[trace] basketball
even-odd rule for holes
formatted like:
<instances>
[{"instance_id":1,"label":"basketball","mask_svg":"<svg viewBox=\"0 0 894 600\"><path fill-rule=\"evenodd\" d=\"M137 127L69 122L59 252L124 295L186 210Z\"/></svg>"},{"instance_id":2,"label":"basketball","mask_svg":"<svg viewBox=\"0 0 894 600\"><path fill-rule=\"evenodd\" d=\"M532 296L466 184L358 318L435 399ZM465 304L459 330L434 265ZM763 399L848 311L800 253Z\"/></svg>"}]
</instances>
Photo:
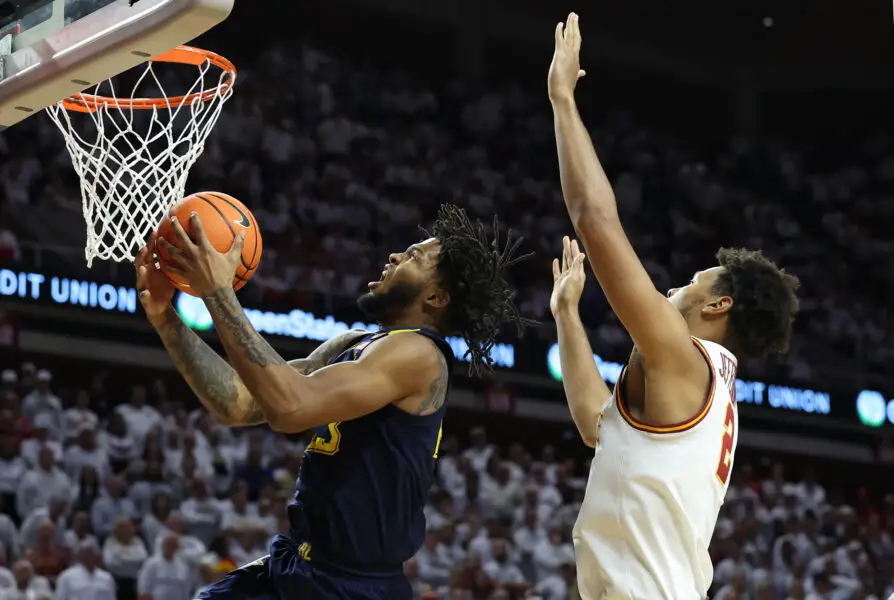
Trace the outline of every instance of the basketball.
<instances>
[{"instance_id":1,"label":"basketball","mask_svg":"<svg viewBox=\"0 0 894 600\"><path fill-rule=\"evenodd\" d=\"M233 282L234 289L238 291L249 281L256 271L260 260L263 246L261 234L255 216L238 200L229 195L217 192L200 192L189 196L173 205L158 227L157 233L159 238L163 237L174 246L179 245L173 232L170 217L176 216L186 232L192 238L194 234L190 230L190 214L195 211L201 221L206 236L213 247L220 252L227 252L231 248L235 238L242 229L247 229L241 260ZM196 296L188 283L181 277L166 270L165 266L170 257L163 246L156 244L155 252L161 269L176 288L190 295Z\"/></svg>"}]
</instances>

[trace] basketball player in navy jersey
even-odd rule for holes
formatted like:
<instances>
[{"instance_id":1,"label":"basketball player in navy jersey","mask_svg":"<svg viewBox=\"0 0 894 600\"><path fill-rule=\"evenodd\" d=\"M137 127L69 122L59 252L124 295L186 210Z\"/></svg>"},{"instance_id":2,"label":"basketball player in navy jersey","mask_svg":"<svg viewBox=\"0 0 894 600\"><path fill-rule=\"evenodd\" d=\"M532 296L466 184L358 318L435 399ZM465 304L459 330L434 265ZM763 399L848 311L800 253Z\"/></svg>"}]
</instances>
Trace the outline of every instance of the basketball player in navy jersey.
<instances>
[{"instance_id":1,"label":"basketball player in navy jersey","mask_svg":"<svg viewBox=\"0 0 894 600\"><path fill-rule=\"evenodd\" d=\"M241 255L241 240L225 255L209 246L196 216L190 224L196 239L192 241L177 222L172 225L181 249L168 245L181 273L205 302L230 361L229 365L182 322L171 305L173 291L145 248L136 260L137 282L141 303L177 367L203 404L222 423L233 426L265 423L282 433L315 432L303 460L293 501L289 504L290 534L273 540L270 555L235 571L199 593L202 600L295 599L409 600L412 592L401 567L421 546L425 533L424 503L433 478L454 355L444 335L461 335L467 343L474 372L490 368L489 352L499 329L507 323L525 326L514 305L515 293L506 280L506 269L521 258L513 257L520 241L507 240L505 247L488 237L481 223L472 224L462 209L444 204L427 239L390 256L380 277L358 301L359 307L383 327L377 332L350 331L326 342L305 359L289 362L280 357L249 323L232 289L232 280Z\"/></svg>"}]
</instances>

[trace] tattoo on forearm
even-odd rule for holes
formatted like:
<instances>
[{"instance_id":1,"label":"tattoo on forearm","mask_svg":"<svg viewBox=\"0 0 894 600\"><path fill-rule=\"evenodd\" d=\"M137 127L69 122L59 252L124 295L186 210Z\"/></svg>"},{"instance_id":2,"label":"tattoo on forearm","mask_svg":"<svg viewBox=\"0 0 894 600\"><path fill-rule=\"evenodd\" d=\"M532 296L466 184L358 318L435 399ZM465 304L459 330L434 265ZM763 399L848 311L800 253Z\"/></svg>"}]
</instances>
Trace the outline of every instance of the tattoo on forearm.
<instances>
[{"instance_id":1,"label":"tattoo on forearm","mask_svg":"<svg viewBox=\"0 0 894 600\"><path fill-rule=\"evenodd\" d=\"M438 374L430 383L428 396L423 400L416 414L422 415L434 412L440 408L446 400L446 396L449 379L449 373L447 363L443 354L438 350Z\"/></svg>"},{"instance_id":2,"label":"tattoo on forearm","mask_svg":"<svg viewBox=\"0 0 894 600\"><path fill-rule=\"evenodd\" d=\"M236 373L229 364L187 327L177 315L172 313L164 325L158 329L162 341L178 370L206 408L222 419L241 424L252 424L263 422L264 418L259 406L253 401Z\"/></svg>"},{"instance_id":3,"label":"tattoo on forearm","mask_svg":"<svg viewBox=\"0 0 894 600\"><path fill-rule=\"evenodd\" d=\"M266 367L286 364L285 360L268 344L252 326L241 307L232 288L226 288L214 292L205 298L209 311L220 319L224 328L228 330L234 337L248 361L259 366Z\"/></svg>"}]
</instances>

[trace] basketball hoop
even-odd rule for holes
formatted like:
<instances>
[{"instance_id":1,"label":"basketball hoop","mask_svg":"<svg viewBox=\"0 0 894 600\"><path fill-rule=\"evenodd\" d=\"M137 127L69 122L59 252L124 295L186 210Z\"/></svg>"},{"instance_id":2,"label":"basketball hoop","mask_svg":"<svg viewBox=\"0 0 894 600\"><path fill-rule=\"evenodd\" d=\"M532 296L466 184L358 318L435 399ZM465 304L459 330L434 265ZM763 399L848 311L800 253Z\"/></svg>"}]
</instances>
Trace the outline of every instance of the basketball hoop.
<instances>
[{"instance_id":1,"label":"basketball hoop","mask_svg":"<svg viewBox=\"0 0 894 600\"><path fill-rule=\"evenodd\" d=\"M114 79L97 84L93 94L80 93L48 107L47 112L62 133L81 185L83 209L87 224L86 259L89 268L95 258L120 262L132 260L172 204L183 198L189 171L203 152L205 143L232 91L237 71L230 61L215 53L187 46L181 46L148 61L129 94L125 98L116 93ZM155 70L155 65L172 63L196 67L198 78L184 95L169 96ZM154 86L158 97L137 97L139 90L145 85ZM74 112L89 115L90 119L72 118Z\"/></svg>"}]
</instances>

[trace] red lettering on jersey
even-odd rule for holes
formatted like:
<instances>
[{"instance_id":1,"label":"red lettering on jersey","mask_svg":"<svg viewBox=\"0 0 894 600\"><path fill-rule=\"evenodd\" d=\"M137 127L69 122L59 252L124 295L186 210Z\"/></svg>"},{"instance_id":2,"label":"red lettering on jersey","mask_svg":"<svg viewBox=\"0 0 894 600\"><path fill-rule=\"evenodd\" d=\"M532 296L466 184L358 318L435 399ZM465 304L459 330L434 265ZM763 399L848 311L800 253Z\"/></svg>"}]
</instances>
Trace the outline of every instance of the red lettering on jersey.
<instances>
[{"instance_id":1,"label":"red lettering on jersey","mask_svg":"<svg viewBox=\"0 0 894 600\"><path fill-rule=\"evenodd\" d=\"M733 403L728 403L724 423L724 430L721 442L721 449L718 466L716 472L717 479L722 485L726 485L729 477L732 463L732 458L734 439L736 424L736 411Z\"/></svg>"},{"instance_id":2,"label":"red lettering on jersey","mask_svg":"<svg viewBox=\"0 0 894 600\"><path fill-rule=\"evenodd\" d=\"M737 369L735 361L725 353L721 353L721 363L719 371L721 376L728 388L732 400L735 404L736 398L736 379Z\"/></svg>"}]
</instances>

